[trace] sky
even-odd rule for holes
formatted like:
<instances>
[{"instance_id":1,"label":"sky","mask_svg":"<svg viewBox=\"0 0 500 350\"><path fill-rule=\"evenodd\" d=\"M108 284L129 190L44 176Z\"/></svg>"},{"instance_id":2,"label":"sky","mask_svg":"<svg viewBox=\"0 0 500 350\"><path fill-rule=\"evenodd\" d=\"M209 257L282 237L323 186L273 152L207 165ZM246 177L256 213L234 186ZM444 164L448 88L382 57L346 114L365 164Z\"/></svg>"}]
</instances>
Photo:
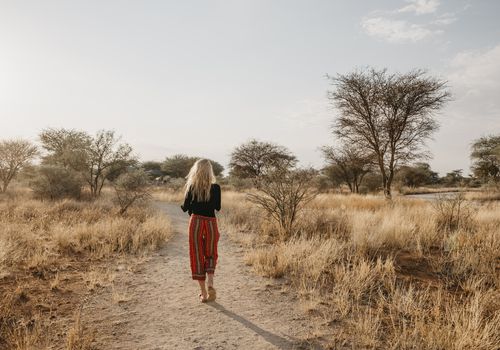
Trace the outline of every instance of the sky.
<instances>
[{"instance_id":1,"label":"sky","mask_svg":"<svg viewBox=\"0 0 500 350\"><path fill-rule=\"evenodd\" d=\"M346 73L362 67L388 68L391 72L404 72L416 68L426 69L431 75L447 80L453 99L437 116L441 128L427 144L433 157L428 163L442 175L454 169L464 169L464 175L470 172L470 146L473 139L500 132L500 0L385 0L381 1L271 0L96 1L0 0L0 139L23 138L37 142L40 130L50 127L76 129L94 133L101 129L112 129L132 146L141 160L160 160L178 153L211 158L226 166L233 148L253 138L277 143L287 147L298 157L302 166L322 167L323 161L319 147L336 143L331 129L336 113L326 98L330 85L325 76Z\"/></svg>"}]
</instances>

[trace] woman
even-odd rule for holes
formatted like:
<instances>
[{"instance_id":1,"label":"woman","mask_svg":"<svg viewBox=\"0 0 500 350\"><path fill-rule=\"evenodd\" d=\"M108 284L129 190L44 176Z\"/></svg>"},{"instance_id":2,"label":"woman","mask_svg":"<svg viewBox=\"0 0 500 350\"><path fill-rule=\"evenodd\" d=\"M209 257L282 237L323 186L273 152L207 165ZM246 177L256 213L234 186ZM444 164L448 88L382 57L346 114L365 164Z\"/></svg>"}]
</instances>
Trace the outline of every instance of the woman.
<instances>
[{"instance_id":1,"label":"woman","mask_svg":"<svg viewBox=\"0 0 500 350\"><path fill-rule=\"evenodd\" d=\"M217 249L219 234L215 210L219 211L221 207L221 193L220 186L215 183L216 179L210 161L206 159L199 159L192 167L187 177L184 202L181 206L182 210L190 215L189 230L189 249L191 270L193 279L198 281L201 292L199 296L201 302L214 301L216 298L216 291L214 287L214 273L218 258Z\"/></svg>"}]
</instances>

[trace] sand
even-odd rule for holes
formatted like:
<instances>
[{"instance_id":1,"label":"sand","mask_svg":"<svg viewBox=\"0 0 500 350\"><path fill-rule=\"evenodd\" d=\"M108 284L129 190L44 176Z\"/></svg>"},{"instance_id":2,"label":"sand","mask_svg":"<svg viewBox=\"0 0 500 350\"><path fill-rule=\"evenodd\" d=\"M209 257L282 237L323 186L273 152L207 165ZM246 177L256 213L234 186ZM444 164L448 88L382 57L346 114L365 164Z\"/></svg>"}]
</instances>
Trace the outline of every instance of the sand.
<instances>
[{"instance_id":1,"label":"sand","mask_svg":"<svg viewBox=\"0 0 500 350\"><path fill-rule=\"evenodd\" d=\"M83 307L82 321L86 328L90 329L94 338L92 346L97 349L285 349L309 349L313 347L303 340L315 330L282 282L256 276L243 262L243 247L229 239L228 235L221 231L219 246L219 260L215 275L215 286L217 290L217 302L200 303L198 297L199 288L196 282L191 279L189 265L187 228L189 216L181 211L177 204L157 202L157 207L172 219L174 234L165 247L141 264L139 269L130 271L122 266L116 266L117 273L113 290L108 289L95 293Z\"/></svg>"}]
</instances>

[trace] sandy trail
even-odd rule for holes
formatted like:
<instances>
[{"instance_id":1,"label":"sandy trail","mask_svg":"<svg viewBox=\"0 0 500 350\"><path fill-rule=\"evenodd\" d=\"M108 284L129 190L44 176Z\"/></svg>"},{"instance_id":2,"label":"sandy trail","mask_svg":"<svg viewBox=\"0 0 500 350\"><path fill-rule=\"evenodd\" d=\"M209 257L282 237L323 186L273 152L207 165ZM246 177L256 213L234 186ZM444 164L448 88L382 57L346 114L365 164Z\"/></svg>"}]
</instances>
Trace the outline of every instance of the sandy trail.
<instances>
[{"instance_id":1,"label":"sandy trail","mask_svg":"<svg viewBox=\"0 0 500 350\"><path fill-rule=\"evenodd\" d=\"M83 308L82 317L83 324L91 326L94 331L95 340L93 346L97 349L284 349L307 349L311 347L297 340L313 331L312 327L280 284L254 275L242 261L243 252L239 245L232 242L222 230L219 245L219 261L215 276L215 285L218 295L217 302L204 304L197 301L198 286L190 277L187 238L188 215L182 212L176 204L160 202L156 205L171 218L175 233L163 249L142 265L138 271L132 272L122 269L115 279L115 295L123 295L126 301L113 304L113 293L108 290L96 294Z\"/></svg>"}]
</instances>

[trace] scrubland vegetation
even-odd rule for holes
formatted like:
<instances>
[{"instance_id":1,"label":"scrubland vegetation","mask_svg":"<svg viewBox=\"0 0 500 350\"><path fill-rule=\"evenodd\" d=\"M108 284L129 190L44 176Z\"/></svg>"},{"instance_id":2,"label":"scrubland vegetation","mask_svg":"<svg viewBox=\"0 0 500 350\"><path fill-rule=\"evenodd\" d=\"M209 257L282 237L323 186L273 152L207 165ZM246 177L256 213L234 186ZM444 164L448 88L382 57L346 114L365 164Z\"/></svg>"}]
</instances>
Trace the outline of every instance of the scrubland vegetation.
<instances>
[{"instance_id":1,"label":"scrubland vegetation","mask_svg":"<svg viewBox=\"0 0 500 350\"><path fill-rule=\"evenodd\" d=\"M18 193L11 193L0 197L0 349L42 349L49 347L74 349L85 348L86 339L82 336L78 310L90 294L103 287L112 287L116 262L126 257L130 265L137 258L161 246L169 237L171 233L168 219L146 206L136 206L129 209L125 215L120 214L120 208L105 196L95 201L77 201L69 199L57 201L41 201L33 198L29 190Z\"/></svg>"},{"instance_id":2,"label":"scrubland vegetation","mask_svg":"<svg viewBox=\"0 0 500 350\"><path fill-rule=\"evenodd\" d=\"M331 348L382 349L497 349L500 344L500 300L499 296L500 276L500 202L489 202L485 204L472 203L461 198L444 198L434 202L401 198L388 201L379 196L320 194L300 212L293 235L283 240L277 223L262 209L245 200L245 193L224 193L224 212L221 219L224 230L246 246L246 263L261 275L273 278L284 278L289 282L292 292L298 295L305 310L310 316L319 320L329 331L317 334L318 339Z\"/></svg>"},{"instance_id":3,"label":"scrubland vegetation","mask_svg":"<svg viewBox=\"0 0 500 350\"><path fill-rule=\"evenodd\" d=\"M328 77L333 89L327 95L336 112L333 128L333 144L321 148L325 163L321 169L300 168L297 157L284 146L253 139L232 148L227 177L221 164L212 160L213 169L223 187L221 220L225 231L247 246L246 263L262 276L285 279L310 316L322 321L315 339L333 349L500 349L500 135L486 135L472 142L470 156L472 173L464 177L462 169L455 169L440 177L425 161L430 156L424 146L438 128L437 112L452 99L447 83L419 69L402 74L369 68ZM77 311L87 294L99 286L113 284L109 262L121 256L142 254L160 246L170 236L169 223L142 204L148 199L181 202L185 176L198 157L176 154L161 161L139 162L131 147L112 131L100 130L93 136L84 131L47 128L39 134L39 146L25 140L0 141L0 298L0 347L25 349L64 342L69 349L84 348L85 341ZM432 201L404 198L404 194L436 194ZM21 191L12 188L17 178L26 185ZM457 196L440 196L439 192L457 192Z\"/></svg>"}]
</instances>

